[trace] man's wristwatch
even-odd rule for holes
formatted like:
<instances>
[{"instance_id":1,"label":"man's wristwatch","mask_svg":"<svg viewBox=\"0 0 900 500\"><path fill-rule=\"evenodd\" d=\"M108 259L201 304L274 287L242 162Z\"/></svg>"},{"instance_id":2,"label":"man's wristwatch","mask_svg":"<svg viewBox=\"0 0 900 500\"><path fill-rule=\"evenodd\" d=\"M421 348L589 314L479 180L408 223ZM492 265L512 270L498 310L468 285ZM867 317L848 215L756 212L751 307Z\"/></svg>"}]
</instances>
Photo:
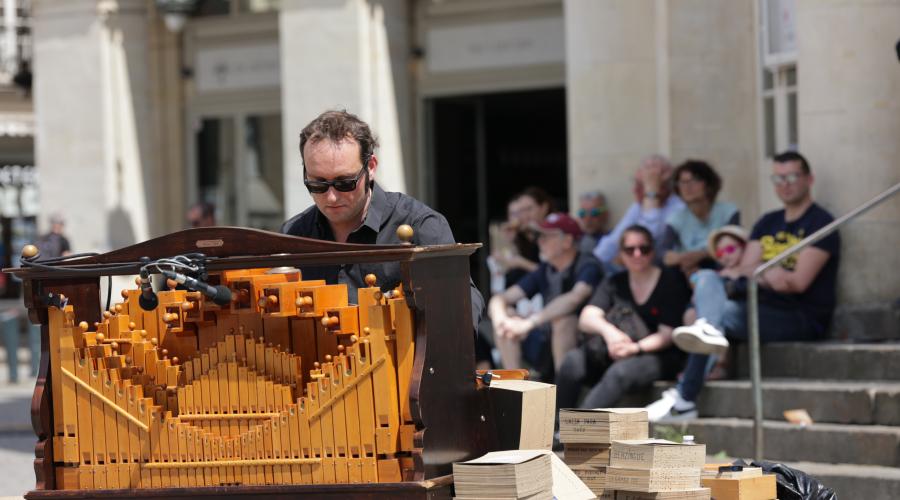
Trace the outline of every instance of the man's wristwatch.
<instances>
[{"instance_id":1,"label":"man's wristwatch","mask_svg":"<svg viewBox=\"0 0 900 500\"><path fill-rule=\"evenodd\" d=\"M640 346L639 342L635 342L635 344L637 347L637 351L636 355L641 355L645 353L645 352L641 346Z\"/></svg>"}]
</instances>

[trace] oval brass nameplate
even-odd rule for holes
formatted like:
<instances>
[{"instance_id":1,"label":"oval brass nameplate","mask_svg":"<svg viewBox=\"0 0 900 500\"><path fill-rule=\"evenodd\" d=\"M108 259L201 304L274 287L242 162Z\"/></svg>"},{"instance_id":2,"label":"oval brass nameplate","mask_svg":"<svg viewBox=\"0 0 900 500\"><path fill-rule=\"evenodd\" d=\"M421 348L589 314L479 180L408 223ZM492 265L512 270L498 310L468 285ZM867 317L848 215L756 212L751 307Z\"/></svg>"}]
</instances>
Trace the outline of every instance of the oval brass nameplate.
<instances>
[{"instance_id":1,"label":"oval brass nameplate","mask_svg":"<svg viewBox=\"0 0 900 500\"><path fill-rule=\"evenodd\" d=\"M224 241L221 239L217 239L213 240L196 240L196 248L205 248L220 247L224 245Z\"/></svg>"}]
</instances>

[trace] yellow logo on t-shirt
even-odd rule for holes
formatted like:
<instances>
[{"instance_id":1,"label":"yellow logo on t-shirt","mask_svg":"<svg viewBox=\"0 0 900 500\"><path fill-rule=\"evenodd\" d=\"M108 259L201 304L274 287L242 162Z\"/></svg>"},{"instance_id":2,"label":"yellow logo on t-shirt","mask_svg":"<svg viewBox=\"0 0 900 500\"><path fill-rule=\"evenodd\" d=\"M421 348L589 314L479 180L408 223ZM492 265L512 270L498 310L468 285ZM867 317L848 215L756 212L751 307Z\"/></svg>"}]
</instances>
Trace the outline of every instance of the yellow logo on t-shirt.
<instances>
[{"instance_id":1,"label":"yellow logo on t-shirt","mask_svg":"<svg viewBox=\"0 0 900 500\"><path fill-rule=\"evenodd\" d=\"M759 239L762 249L762 261L768 261L802 240L805 236L805 230L800 229L797 235L784 231L779 231L774 235L767 235L763 236ZM793 270L796 263L796 255L793 255L781 262L782 267L788 270Z\"/></svg>"}]
</instances>

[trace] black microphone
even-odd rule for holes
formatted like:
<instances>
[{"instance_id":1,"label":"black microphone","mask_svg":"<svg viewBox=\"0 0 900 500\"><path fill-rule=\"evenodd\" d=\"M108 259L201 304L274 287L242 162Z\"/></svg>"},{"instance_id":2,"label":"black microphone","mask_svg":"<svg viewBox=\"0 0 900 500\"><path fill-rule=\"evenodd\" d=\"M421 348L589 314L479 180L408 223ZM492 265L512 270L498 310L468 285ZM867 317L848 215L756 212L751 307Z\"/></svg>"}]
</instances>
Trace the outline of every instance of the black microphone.
<instances>
[{"instance_id":1,"label":"black microphone","mask_svg":"<svg viewBox=\"0 0 900 500\"><path fill-rule=\"evenodd\" d=\"M194 291L199 291L209 298L216 304L220 306L228 305L232 299L232 295L231 291L228 287L221 285L215 287L191 277L173 271L163 270L162 272L168 279L172 279L178 283L183 285L188 289Z\"/></svg>"},{"instance_id":2,"label":"black microphone","mask_svg":"<svg viewBox=\"0 0 900 500\"><path fill-rule=\"evenodd\" d=\"M142 270L140 274L141 283L140 284L141 295L139 297L139 306L146 311L151 311L157 308L159 301L157 296L153 290L149 272Z\"/></svg>"}]
</instances>

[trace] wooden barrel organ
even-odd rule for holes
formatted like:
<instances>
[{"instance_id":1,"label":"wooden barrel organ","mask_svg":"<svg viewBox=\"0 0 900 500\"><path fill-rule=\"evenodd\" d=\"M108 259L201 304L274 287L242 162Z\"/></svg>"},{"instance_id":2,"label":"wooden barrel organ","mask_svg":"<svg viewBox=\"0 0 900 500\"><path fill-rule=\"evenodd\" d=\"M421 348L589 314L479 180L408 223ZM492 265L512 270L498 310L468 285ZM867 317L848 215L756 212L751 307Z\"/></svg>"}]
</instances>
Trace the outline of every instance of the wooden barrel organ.
<instances>
[{"instance_id":1,"label":"wooden barrel organ","mask_svg":"<svg viewBox=\"0 0 900 500\"><path fill-rule=\"evenodd\" d=\"M426 498L449 496L450 463L488 452L494 442L489 405L475 384L467 257L478 245L450 245L438 247L343 245L233 228L188 230L103 255L14 270L24 279L32 318L42 324L42 366L32 414L38 439L35 466L39 486L28 498L51 496L67 489L88 494L135 489L172 497L170 488L215 487L233 494L271 495L280 493L348 496L378 482L385 499L428 492ZM197 291L178 289L173 281L156 293L159 306L149 311L140 307L141 288L121 290L122 300L101 313L99 282L113 262L132 262L192 251L204 247L213 258L207 261L209 283L227 286L233 299L221 307ZM404 280L396 288L382 289L375 274L368 275L355 303L349 303L347 285L302 279L304 266L354 262L360 264L399 261ZM268 255L253 255L252 248L268 248Z\"/></svg>"}]
</instances>

